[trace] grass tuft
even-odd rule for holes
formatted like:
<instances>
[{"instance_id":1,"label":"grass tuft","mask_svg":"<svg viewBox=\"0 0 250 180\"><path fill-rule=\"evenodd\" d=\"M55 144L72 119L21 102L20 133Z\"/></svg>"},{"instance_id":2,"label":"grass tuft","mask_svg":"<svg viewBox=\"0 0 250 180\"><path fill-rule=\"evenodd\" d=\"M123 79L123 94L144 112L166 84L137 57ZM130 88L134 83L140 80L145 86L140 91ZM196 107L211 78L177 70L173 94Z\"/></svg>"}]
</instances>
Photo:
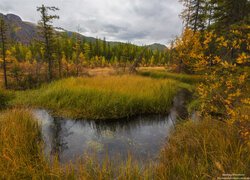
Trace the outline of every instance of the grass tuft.
<instances>
[{"instance_id":1,"label":"grass tuft","mask_svg":"<svg viewBox=\"0 0 250 180\"><path fill-rule=\"evenodd\" d=\"M13 104L45 108L58 113L54 114L57 115L74 118L103 119L117 119L142 114L166 114L171 106L174 97L177 91L179 82L172 80L162 79L158 80L150 78L131 75L123 75L121 76L95 77L88 77L70 78L57 81L43 87L41 89L18 92L17 97L13 102Z\"/></svg>"}]
</instances>

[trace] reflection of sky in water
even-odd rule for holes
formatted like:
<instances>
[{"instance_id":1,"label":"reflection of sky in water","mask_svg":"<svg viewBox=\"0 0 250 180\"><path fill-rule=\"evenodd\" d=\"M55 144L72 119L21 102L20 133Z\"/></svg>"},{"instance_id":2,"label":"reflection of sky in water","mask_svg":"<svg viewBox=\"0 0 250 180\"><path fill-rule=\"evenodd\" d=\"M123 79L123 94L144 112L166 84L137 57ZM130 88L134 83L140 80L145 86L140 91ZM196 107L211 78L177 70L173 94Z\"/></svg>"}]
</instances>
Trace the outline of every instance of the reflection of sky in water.
<instances>
[{"instance_id":1,"label":"reflection of sky in water","mask_svg":"<svg viewBox=\"0 0 250 180\"><path fill-rule=\"evenodd\" d=\"M53 118L44 110L34 110L34 114L41 123L42 121L42 131L44 140L46 147L45 152L48 154L56 152L61 160L72 160L78 157L83 156L85 152L96 152L97 157L104 158L107 152L110 157L115 157L119 155L123 158L129 153L132 153L138 159L145 160L149 158L155 158L161 149L169 134L170 130L178 116L185 114L183 96L180 92L180 95L175 98L173 107L168 116L161 116L157 115L153 116L141 116L134 118L130 118L129 120L123 119L115 121L98 121L76 120L61 118Z\"/></svg>"},{"instance_id":2,"label":"reflection of sky in water","mask_svg":"<svg viewBox=\"0 0 250 180\"><path fill-rule=\"evenodd\" d=\"M140 159L153 158L158 154L162 146L162 144L166 138L173 124L171 120L169 121L167 117L159 116L155 116L139 117L128 120L124 120L109 122L108 123L83 120L75 120L60 118L53 118L44 110L37 110L39 109L33 111L39 122L42 122L42 130L46 147L45 153L53 152L51 153L58 152L60 159L71 160L77 157L84 155L84 152L91 152L95 151L100 157L104 157L107 152L110 156L114 157L119 154L124 158L130 152Z\"/></svg>"}]
</instances>

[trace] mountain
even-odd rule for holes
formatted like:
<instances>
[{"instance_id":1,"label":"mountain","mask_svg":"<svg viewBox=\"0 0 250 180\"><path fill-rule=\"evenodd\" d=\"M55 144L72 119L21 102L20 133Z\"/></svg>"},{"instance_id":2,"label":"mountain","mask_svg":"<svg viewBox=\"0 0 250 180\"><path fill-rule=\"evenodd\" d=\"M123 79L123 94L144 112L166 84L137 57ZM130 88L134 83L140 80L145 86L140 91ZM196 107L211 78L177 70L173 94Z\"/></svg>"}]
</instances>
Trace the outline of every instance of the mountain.
<instances>
[{"instance_id":1,"label":"mountain","mask_svg":"<svg viewBox=\"0 0 250 180\"><path fill-rule=\"evenodd\" d=\"M85 36L81 34L75 32L69 31L65 31L70 39L71 36L75 36L77 33L81 38L81 39L85 38L86 42L91 42L89 41L94 42L95 42L97 38ZM124 42L112 41L107 41L111 46L121 43L122 43Z\"/></svg>"},{"instance_id":2,"label":"mountain","mask_svg":"<svg viewBox=\"0 0 250 180\"><path fill-rule=\"evenodd\" d=\"M20 42L24 44L29 44L33 42L34 40L34 38L38 38L37 28L37 24L36 24L29 22L24 21L18 16L14 14L9 14L3 15L5 14L0 13L0 18L3 18L8 27L7 35L9 39L14 40L12 41ZM154 43L156 44L148 45L146 46L150 48L153 50L164 51L164 50L166 47L165 45ZM81 39L86 38L84 39L88 42L92 41L93 42L95 42L97 38L85 36L81 34L79 34L81 37ZM69 37L70 38L75 32L65 30L67 31L65 31ZM122 43L120 42L107 41L109 42L111 46L117 44ZM62 33L60 32L59 32L57 33Z\"/></svg>"},{"instance_id":3,"label":"mountain","mask_svg":"<svg viewBox=\"0 0 250 180\"><path fill-rule=\"evenodd\" d=\"M166 48L166 46L162 44L157 43L153 43L155 44L147 45L147 46L154 51L156 50L160 51L164 51Z\"/></svg>"},{"instance_id":4,"label":"mountain","mask_svg":"<svg viewBox=\"0 0 250 180\"><path fill-rule=\"evenodd\" d=\"M1 13L0 14L0 18L3 18L8 27L7 35L9 39L13 40L14 41L20 42L24 44L29 44L33 42L34 38L39 38L37 31L37 24L36 24L29 22L22 21L22 19L18 16L14 14L10 14L4 15ZM96 39L92 37L88 37L86 36L80 35L82 39L84 37L88 43L90 41L95 41ZM68 31L64 31L68 34L69 38L73 35L74 32Z\"/></svg>"},{"instance_id":5,"label":"mountain","mask_svg":"<svg viewBox=\"0 0 250 180\"><path fill-rule=\"evenodd\" d=\"M19 16L12 14L10 14L4 15L0 13L0 18L3 18L8 27L7 36L10 39L14 41L20 42L24 44L28 44L32 42L34 38L36 38L38 37L36 27L36 25L32 23L23 21L22 20Z\"/></svg>"}]
</instances>

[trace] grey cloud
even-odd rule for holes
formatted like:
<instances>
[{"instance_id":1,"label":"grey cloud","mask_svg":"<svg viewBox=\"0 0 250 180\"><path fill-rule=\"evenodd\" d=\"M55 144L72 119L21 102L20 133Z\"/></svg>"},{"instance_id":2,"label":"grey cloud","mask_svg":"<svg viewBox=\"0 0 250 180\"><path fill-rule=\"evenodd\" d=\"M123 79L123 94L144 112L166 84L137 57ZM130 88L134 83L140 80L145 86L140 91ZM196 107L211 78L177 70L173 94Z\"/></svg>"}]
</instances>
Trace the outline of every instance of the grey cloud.
<instances>
[{"instance_id":1,"label":"grey cloud","mask_svg":"<svg viewBox=\"0 0 250 180\"><path fill-rule=\"evenodd\" d=\"M12 6L9 4L2 4L1 2L0 6L0 10L5 11L7 11L12 10Z\"/></svg>"},{"instance_id":2,"label":"grey cloud","mask_svg":"<svg viewBox=\"0 0 250 180\"><path fill-rule=\"evenodd\" d=\"M122 31L126 31L129 29L127 27L123 27L114 25L113 24L109 24L107 25L103 25L103 28L104 32L109 33L115 33L116 34Z\"/></svg>"},{"instance_id":3,"label":"grey cloud","mask_svg":"<svg viewBox=\"0 0 250 180\"><path fill-rule=\"evenodd\" d=\"M18 15L23 19L27 21L31 21L36 23L39 19L39 15L35 8L43 4L50 6L56 6L60 8L58 15L61 17L54 24L70 31L76 31L78 24L81 28L81 31L84 35L103 38L106 37L107 40L118 41L130 41L137 44L162 43L167 44L171 38L181 33L182 24L178 15L180 12L182 7L178 0L52 0L6 0L1 0L0 7L0 12L7 13L13 13Z\"/></svg>"},{"instance_id":4,"label":"grey cloud","mask_svg":"<svg viewBox=\"0 0 250 180\"><path fill-rule=\"evenodd\" d=\"M121 33L119 36L121 39L131 41L137 39L143 39L147 37L148 36L148 32L143 31L139 32L128 31L128 32Z\"/></svg>"},{"instance_id":5,"label":"grey cloud","mask_svg":"<svg viewBox=\"0 0 250 180\"><path fill-rule=\"evenodd\" d=\"M164 3L167 1L155 0L153 1L147 0L143 1L134 1L137 3L135 3L133 8L136 13L137 14L141 16L148 17L161 16L163 15L162 12L167 9L164 9Z\"/></svg>"}]
</instances>

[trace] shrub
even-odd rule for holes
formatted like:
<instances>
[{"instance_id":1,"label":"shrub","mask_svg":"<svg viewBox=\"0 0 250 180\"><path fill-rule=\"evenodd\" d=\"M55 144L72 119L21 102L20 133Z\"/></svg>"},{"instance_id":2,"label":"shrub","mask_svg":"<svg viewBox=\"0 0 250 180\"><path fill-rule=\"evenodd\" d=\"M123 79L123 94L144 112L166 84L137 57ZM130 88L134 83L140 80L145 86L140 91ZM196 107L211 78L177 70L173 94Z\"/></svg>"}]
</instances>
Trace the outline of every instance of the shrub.
<instances>
[{"instance_id":1,"label":"shrub","mask_svg":"<svg viewBox=\"0 0 250 180\"><path fill-rule=\"evenodd\" d=\"M12 99L13 95L12 93L6 90L2 89L0 89L0 110L5 108L8 104L11 99Z\"/></svg>"}]
</instances>

